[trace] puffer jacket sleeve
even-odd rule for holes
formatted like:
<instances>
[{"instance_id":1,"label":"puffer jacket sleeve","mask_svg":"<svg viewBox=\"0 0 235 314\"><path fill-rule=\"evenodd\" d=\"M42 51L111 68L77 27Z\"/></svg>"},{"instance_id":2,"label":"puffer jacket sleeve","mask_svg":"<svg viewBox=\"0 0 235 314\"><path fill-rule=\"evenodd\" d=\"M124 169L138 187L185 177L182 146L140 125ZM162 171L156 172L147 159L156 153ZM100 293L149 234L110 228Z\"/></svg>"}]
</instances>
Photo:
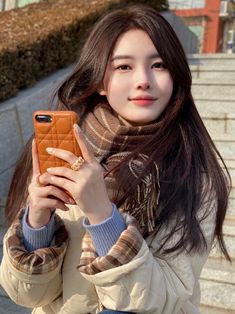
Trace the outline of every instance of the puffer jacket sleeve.
<instances>
[{"instance_id":1,"label":"puffer jacket sleeve","mask_svg":"<svg viewBox=\"0 0 235 314\"><path fill-rule=\"evenodd\" d=\"M55 214L56 230L50 247L36 250L32 252L28 252L23 245L23 237L21 225L21 221L23 214L22 210L18 217L8 230L3 241L3 257L0 268L0 283L12 300L19 305L32 308L42 306L48 304L60 295L62 287L61 267L66 250L68 241L68 235L62 220L58 215Z\"/></svg>"},{"instance_id":2,"label":"puffer jacket sleeve","mask_svg":"<svg viewBox=\"0 0 235 314\"><path fill-rule=\"evenodd\" d=\"M164 230L148 242L143 239L137 227L133 217L124 214L127 226L116 243L105 256L99 257L96 253L88 233L86 233L83 239L83 250L79 266L78 267L83 276L95 285L100 301L106 308L137 313L172 314L181 313L183 308L186 308L188 303L191 303L192 295L195 299L195 293L198 289L198 281L202 268L206 261L213 241L215 224L215 216L216 208L215 201L206 203L208 204L203 209L203 213L209 213L206 218L201 221L201 225L208 247L207 251L200 254L183 252L166 256L156 249L162 244L168 230ZM177 243L182 231L179 230L174 236L170 245ZM196 295L197 302L199 303L200 297ZM194 313L199 313L197 309Z\"/></svg>"}]
</instances>

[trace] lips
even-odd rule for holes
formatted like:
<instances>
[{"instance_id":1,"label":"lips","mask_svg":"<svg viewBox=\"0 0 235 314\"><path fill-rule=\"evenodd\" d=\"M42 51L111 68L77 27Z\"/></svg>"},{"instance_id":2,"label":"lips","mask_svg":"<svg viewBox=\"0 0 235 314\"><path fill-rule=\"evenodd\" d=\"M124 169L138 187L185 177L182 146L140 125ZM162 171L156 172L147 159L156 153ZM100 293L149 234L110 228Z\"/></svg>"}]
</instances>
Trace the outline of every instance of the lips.
<instances>
[{"instance_id":1,"label":"lips","mask_svg":"<svg viewBox=\"0 0 235 314\"><path fill-rule=\"evenodd\" d=\"M150 105L157 100L157 99L151 96L147 95L139 95L141 96L137 96L129 99L131 102L137 105L142 106L146 106Z\"/></svg>"}]
</instances>

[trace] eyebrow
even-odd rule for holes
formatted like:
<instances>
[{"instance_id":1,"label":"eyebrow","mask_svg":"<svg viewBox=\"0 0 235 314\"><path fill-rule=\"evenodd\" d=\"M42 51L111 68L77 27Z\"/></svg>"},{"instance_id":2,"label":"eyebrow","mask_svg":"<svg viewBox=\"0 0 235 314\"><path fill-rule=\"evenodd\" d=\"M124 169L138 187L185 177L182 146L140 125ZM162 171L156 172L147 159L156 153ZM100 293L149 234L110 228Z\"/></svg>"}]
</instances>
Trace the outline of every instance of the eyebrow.
<instances>
[{"instance_id":1,"label":"eyebrow","mask_svg":"<svg viewBox=\"0 0 235 314\"><path fill-rule=\"evenodd\" d=\"M132 59L130 60L136 59L132 56L128 55L116 55L118 56L113 56L115 57L111 58L111 62L112 62L116 60L127 59ZM151 59L160 58L159 54L158 53L154 53L147 56L149 57L147 58Z\"/></svg>"}]
</instances>

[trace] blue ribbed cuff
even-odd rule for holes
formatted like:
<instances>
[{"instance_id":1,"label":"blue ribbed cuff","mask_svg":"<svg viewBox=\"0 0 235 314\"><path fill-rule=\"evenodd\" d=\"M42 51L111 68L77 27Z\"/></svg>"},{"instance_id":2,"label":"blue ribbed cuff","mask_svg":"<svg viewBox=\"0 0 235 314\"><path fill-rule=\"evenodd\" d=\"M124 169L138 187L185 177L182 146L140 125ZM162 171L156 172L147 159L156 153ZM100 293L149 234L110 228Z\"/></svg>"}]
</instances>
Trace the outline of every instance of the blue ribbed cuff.
<instances>
[{"instance_id":1,"label":"blue ribbed cuff","mask_svg":"<svg viewBox=\"0 0 235 314\"><path fill-rule=\"evenodd\" d=\"M84 217L83 225L90 234L94 245L99 256L105 256L113 245L116 243L121 234L126 228L126 224L122 216L117 209L116 205L112 204L113 208L112 215L99 224L91 225L89 223L88 219Z\"/></svg>"},{"instance_id":2,"label":"blue ribbed cuff","mask_svg":"<svg viewBox=\"0 0 235 314\"><path fill-rule=\"evenodd\" d=\"M30 227L27 222L28 212L29 208L26 208L24 215L22 219L23 242L25 246L26 250L30 252L35 250L41 248L49 247L55 232L55 213L53 213L50 220L47 225L37 229L33 228Z\"/></svg>"}]
</instances>

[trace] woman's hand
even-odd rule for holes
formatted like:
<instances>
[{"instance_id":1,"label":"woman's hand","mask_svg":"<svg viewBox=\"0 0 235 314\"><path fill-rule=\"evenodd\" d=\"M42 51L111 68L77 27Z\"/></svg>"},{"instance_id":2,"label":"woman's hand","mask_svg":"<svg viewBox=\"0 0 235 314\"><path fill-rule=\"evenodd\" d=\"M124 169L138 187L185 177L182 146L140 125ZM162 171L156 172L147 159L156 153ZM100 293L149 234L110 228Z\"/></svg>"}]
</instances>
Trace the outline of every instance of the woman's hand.
<instances>
[{"instance_id":1,"label":"woman's hand","mask_svg":"<svg viewBox=\"0 0 235 314\"><path fill-rule=\"evenodd\" d=\"M74 204L74 201L62 190L52 185L42 184L39 180L40 177L46 181L46 177L50 176L46 173L40 176L39 164L37 150L35 140L33 140L32 145L32 150L33 172L32 179L28 189L29 195L29 207L28 222L31 227L35 228L39 228L45 225L49 222L51 215L52 211L56 208L63 210L69 210L64 204Z\"/></svg>"},{"instance_id":2,"label":"woman's hand","mask_svg":"<svg viewBox=\"0 0 235 314\"><path fill-rule=\"evenodd\" d=\"M77 172L69 168L63 167L55 167L47 169L49 176L40 177L40 183L53 185L61 189L64 189L69 192L72 196L76 203L86 216L91 224L96 224L111 216L112 210L112 205L109 199L104 180L103 169L87 146L83 135L79 127L75 124L74 129L74 133L81 150L84 162ZM52 155L60 158L66 161L71 165L75 163L78 158L79 157L68 151L56 148L48 148L47 152Z\"/></svg>"}]
</instances>

